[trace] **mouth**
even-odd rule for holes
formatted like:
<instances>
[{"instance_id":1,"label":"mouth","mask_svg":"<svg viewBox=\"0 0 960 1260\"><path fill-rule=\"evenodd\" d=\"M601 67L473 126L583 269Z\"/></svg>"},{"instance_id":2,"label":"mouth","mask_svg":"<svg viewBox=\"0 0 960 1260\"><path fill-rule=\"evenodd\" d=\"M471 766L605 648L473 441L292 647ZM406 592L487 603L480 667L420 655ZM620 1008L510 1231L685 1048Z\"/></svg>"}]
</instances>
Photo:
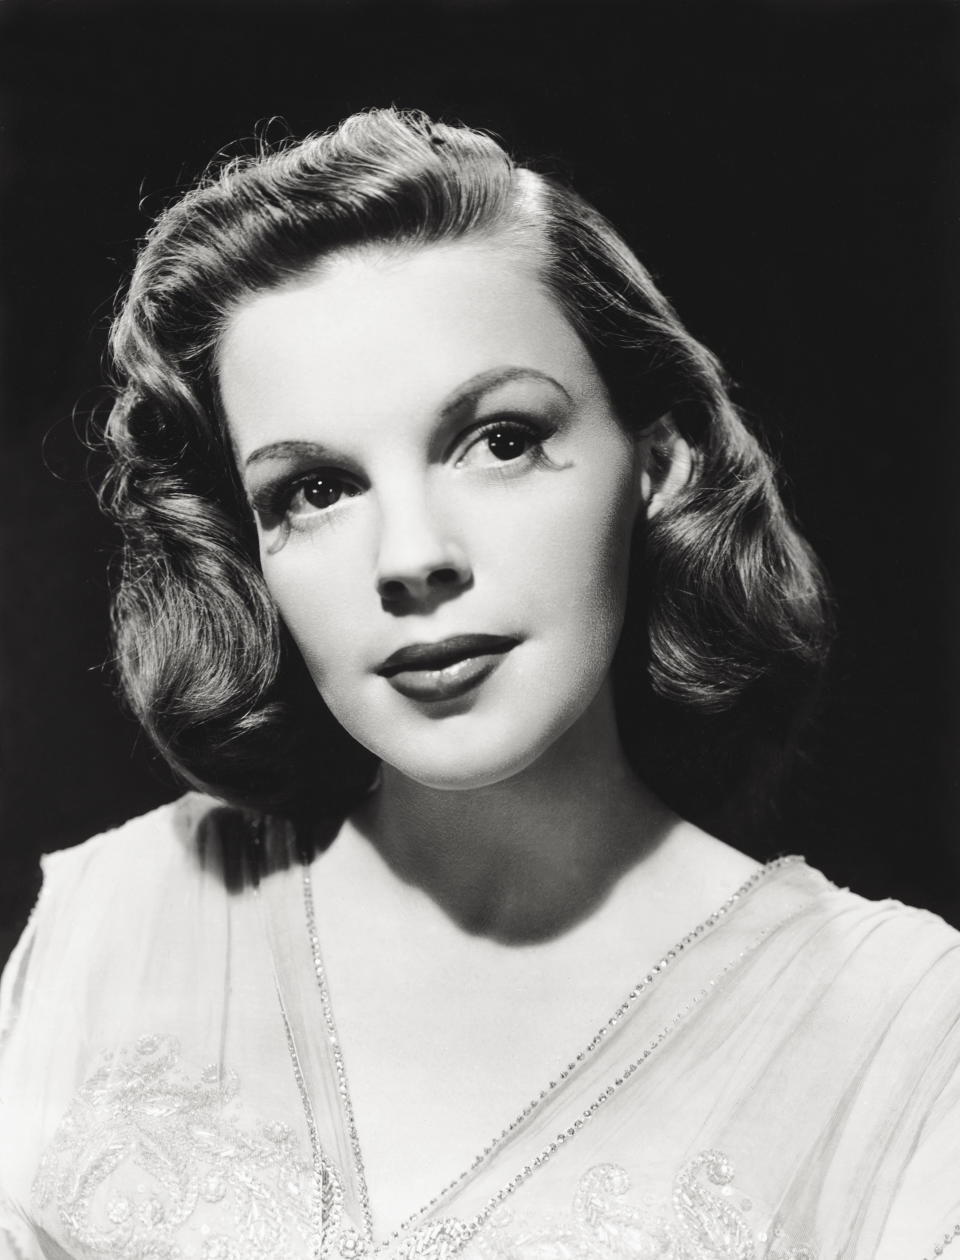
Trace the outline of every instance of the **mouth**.
<instances>
[{"instance_id":1,"label":"mouth","mask_svg":"<svg viewBox=\"0 0 960 1260\"><path fill-rule=\"evenodd\" d=\"M428 701L455 698L476 687L497 668L503 658L520 641L513 637L476 634L456 636L439 642L412 644L392 654L375 670L399 693L409 698Z\"/></svg>"}]
</instances>

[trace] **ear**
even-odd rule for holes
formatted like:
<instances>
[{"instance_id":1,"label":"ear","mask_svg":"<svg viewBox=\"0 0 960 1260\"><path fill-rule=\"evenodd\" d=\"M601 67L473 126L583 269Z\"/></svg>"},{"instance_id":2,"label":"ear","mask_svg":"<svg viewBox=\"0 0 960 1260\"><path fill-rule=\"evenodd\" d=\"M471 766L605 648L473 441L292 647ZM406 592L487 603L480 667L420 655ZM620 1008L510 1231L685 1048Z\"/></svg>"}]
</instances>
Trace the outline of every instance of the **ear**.
<instances>
[{"instance_id":1,"label":"ear","mask_svg":"<svg viewBox=\"0 0 960 1260\"><path fill-rule=\"evenodd\" d=\"M651 519L687 485L694 471L695 455L689 444L678 431L670 413L666 413L641 433L636 440L639 476L640 499L647 519Z\"/></svg>"}]
</instances>

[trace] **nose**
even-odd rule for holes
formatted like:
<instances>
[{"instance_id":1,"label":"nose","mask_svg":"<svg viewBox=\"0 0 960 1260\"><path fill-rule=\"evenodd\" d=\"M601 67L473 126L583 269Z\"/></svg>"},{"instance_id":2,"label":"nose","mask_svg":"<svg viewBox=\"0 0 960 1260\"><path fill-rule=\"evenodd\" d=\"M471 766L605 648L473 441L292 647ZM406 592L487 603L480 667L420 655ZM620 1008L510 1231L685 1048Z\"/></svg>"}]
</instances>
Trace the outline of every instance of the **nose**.
<instances>
[{"instance_id":1,"label":"nose","mask_svg":"<svg viewBox=\"0 0 960 1260\"><path fill-rule=\"evenodd\" d=\"M411 604L422 606L424 602L438 602L471 584L472 573L465 549L449 527L431 508L425 493L407 491L391 505L381 503L381 532L377 562L377 590L384 603L396 608Z\"/></svg>"}]
</instances>

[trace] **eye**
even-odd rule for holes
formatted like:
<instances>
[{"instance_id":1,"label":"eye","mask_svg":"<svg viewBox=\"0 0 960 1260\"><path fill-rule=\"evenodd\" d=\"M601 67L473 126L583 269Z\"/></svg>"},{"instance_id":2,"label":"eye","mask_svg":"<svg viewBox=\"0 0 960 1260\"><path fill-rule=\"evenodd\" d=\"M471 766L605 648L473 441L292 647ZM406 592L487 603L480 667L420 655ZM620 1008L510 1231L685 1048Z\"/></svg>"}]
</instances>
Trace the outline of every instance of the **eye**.
<instances>
[{"instance_id":1,"label":"eye","mask_svg":"<svg viewBox=\"0 0 960 1260\"><path fill-rule=\"evenodd\" d=\"M344 499L354 497L362 493L361 488L347 476L331 469L322 469L267 485L252 496L252 505L265 527L272 528L282 523L295 524L323 515Z\"/></svg>"},{"instance_id":2,"label":"eye","mask_svg":"<svg viewBox=\"0 0 960 1260\"><path fill-rule=\"evenodd\" d=\"M333 474L314 474L292 485L287 511L308 510L323 510L334 506L342 497L357 493L356 489L350 486L342 479Z\"/></svg>"},{"instance_id":3,"label":"eye","mask_svg":"<svg viewBox=\"0 0 960 1260\"><path fill-rule=\"evenodd\" d=\"M457 466L489 467L521 461L527 462L541 457L543 441L548 437L527 420L504 417L491 421L474 434L466 449L457 461Z\"/></svg>"},{"instance_id":4,"label":"eye","mask_svg":"<svg viewBox=\"0 0 960 1260\"><path fill-rule=\"evenodd\" d=\"M325 512L337 505L344 498L356 497L362 491L343 475L331 470L314 471L290 483L283 495L283 514L291 520Z\"/></svg>"},{"instance_id":5,"label":"eye","mask_svg":"<svg viewBox=\"0 0 960 1260\"><path fill-rule=\"evenodd\" d=\"M515 427L503 426L490 431L485 438L489 451L497 460L504 461L516 459L527 452L533 440L532 435Z\"/></svg>"}]
</instances>

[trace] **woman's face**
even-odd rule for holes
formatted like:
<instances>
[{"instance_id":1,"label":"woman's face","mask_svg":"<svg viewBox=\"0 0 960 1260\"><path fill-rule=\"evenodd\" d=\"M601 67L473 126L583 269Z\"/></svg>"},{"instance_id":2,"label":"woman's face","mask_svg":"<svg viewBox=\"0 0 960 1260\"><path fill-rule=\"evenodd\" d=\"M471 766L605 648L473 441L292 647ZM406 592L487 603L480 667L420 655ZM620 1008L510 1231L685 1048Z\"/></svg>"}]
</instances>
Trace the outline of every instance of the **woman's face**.
<instances>
[{"instance_id":1,"label":"woman's face","mask_svg":"<svg viewBox=\"0 0 960 1260\"><path fill-rule=\"evenodd\" d=\"M607 675L623 618L631 531L641 501L637 447L614 418L608 394L584 346L534 274L516 255L489 243L459 243L401 254L370 252L342 255L296 283L255 296L235 312L222 342L218 363L221 394L244 485L257 520L263 574L279 610L331 712L357 741L411 779L432 787L467 788L497 783L527 767L590 711Z\"/></svg>"}]
</instances>

